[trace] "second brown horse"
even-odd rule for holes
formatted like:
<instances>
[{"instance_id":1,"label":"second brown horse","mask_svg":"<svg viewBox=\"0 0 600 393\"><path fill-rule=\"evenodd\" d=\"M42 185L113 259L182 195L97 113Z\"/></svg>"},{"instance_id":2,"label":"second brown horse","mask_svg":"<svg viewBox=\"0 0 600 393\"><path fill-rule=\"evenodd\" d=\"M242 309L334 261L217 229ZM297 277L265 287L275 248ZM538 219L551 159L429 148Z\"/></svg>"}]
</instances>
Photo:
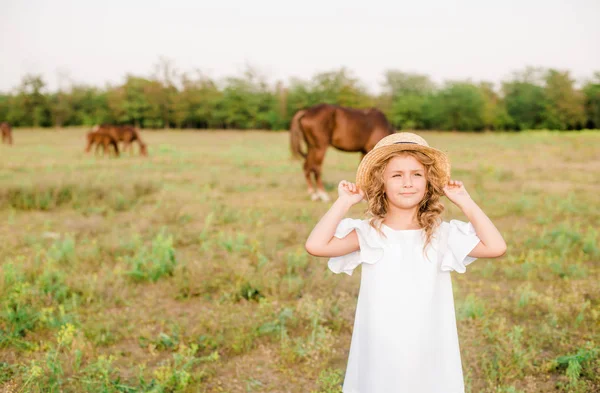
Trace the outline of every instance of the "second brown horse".
<instances>
[{"instance_id":1,"label":"second brown horse","mask_svg":"<svg viewBox=\"0 0 600 393\"><path fill-rule=\"evenodd\" d=\"M393 128L381 111L375 108L363 109L355 109L326 104L321 104L297 112L292 119L290 131L290 138L292 154L296 157L305 157L303 168L311 200L319 200L328 201L329 199L322 182L322 165L326 151L329 145L346 152L362 152L361 159L367 153L384 137L393 133ZM307 144L306 152L302 151L301 144L302 139ZM315 192L310 174L314 175L316 186Z\"/></svg>"},{"instance_id":2,"label":"second brown horse","mask_svg":"<svg viewBox=\"0 0 600 393\"><path fill-rule=\"evenodd\" d=\"M85 153L89 153L95 144L95 153L98 154L99 148L103 148L103 155L110 155L110 147L112 146L114 150L116 157L119 157L118 141L111 135L107 133L103 133L95 131L91 131L86 134L87 145L86 143Z\"/></svg>"},{"instance_id":3,"label":"second brown horse","mask_svg":"<svg viewBox=\"0 0 600 393\"><path fill-rule=\"evenodd\" d=\"M146 144L142 141L139 130L135 127L126 125L122 126L116 125L104 125L94 127L93 131L100 133L111 135L116 141L124 143L123 150L124 152L128 150L132 153L132 142L138 142L140 149L140 154L144 156L148 156Z\"/></svg>"}]
</instances>

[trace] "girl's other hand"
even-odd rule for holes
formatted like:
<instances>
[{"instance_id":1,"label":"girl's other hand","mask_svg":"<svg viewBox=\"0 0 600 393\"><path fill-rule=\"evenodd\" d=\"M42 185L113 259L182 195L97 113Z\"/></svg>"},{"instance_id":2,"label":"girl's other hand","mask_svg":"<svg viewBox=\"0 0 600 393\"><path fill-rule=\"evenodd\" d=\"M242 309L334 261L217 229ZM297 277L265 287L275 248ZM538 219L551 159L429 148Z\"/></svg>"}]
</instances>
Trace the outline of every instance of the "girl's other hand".
<instances>
[{"instance_id":1,"label":"girl's other hand","mask_svg":"<svg viewBox=\"0 0 600 393\"><path fill-rule=\"evenodd\" d=\"M471 198L464 186L462 181L450 180L448 184L443 189L446 196L455 204L460 207L466 203L470 202Z\"/></svg>"},{"instance_id":2,"label":"girl's other hand","mask_svg":"<svg viewBox=\"0 0 600 393\"><path fill-rule=\"evenodd\" d=\"M364 197L364 193L356 184L343 180L338 184L338 192L339 198L347 201L353 205L361 201Z\"/></svg>"}]
</instances>

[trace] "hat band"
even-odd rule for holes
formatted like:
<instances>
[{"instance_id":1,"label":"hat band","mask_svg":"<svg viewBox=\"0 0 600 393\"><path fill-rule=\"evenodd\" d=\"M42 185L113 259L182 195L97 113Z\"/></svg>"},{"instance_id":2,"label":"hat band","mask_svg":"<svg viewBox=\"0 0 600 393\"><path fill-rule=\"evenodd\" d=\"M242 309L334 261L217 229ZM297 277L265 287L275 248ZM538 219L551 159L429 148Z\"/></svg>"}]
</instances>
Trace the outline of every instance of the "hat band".
<instances>
[{"instance_id":1,"label":"hat band","mask_svg":"<svg viewBox=\"0 0 600 393\"><path fill-rule=\"evenodd\" d=\"M396 142L393 144L417 144L419 143L413 142Z\"/></svg>"}]
</instances>

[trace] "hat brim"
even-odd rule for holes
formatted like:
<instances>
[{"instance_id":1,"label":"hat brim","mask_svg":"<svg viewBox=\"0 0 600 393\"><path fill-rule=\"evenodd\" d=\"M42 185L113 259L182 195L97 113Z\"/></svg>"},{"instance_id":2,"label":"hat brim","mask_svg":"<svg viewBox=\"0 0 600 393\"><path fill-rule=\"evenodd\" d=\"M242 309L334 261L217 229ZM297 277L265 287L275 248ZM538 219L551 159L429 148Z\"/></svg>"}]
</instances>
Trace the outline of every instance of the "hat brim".
<instances>
[{"instance_id":1,"label":"hat brim","mask_svg":"<svg viewBox=\"0 0 600 393\"><path fill-rule=\"evenodd\" d=\"M447 154L437 149L431 147L415 144L405 144L401 143L387 145L375 148L365 155L361 161L357 170L356 179L356 183L361 189L365 190L365 186L370 182L371 178L372 168L382 160L397 152L406 151L419 151L431 157L434 161L434 165L438 168L438 172L442 175L442 181L444 185L448 183L450 179L450 164Z\"/></svg>"}]
</instances>

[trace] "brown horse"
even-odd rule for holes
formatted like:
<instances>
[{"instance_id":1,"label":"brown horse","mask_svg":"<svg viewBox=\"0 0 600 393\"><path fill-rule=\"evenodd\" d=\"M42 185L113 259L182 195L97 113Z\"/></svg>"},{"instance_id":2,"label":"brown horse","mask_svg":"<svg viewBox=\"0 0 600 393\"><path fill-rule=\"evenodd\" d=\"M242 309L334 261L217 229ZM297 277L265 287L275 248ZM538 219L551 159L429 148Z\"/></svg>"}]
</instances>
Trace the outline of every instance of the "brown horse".
<instances>
[{"instance_id":1,"label":"brown horse","mask_svg":"<svg viewBox=\"0 0 600 393\"><path fill-rule=\"evenodd\" d=\"M118 158L119 154L118 143L116 139L111 135L107 133L103 133L96 131L91 131L86 134L87 143L85 151L89 153L93 145L96 145L95 150L95 154L97 154L100 147L103 149L103 154L110 154L110 147L111 145L114 149L115 154Z\"/></svg>"},{"instance_id":2,"label":"brown horse","mask_svg":"<svg viewBox=\"0 0 600 393\"><path fill-rule=\"evenodd\" d=\"M10 145L14 144L13 143L12 134L12 128L10 124L6 122L2 122L1 124L0 122L0 131L2 135L2 143L6 143Z\"/></svg>"},{"instance_id":3,"label":"brown horse","mask_svg":"<svg viewBox=\"0 0 600 393\"><path fill-rule=\"evenodd\" d=\"M126 125L122 126L104 124L94 127L94 131L111 135L116 141L124 143L123 150L124 152L128 150L133 153L132 143L137 141L140 148L140 155L147 156L147 145L142 141L139 130L135 127Z\"/></svg>"},{"instance_id":4,"label":"brown horse","mask_svg":"<svg viewBox=\"0 0 600 393\"><path fill-rule=\"evenodd\" d=\"M362 152L361 159L367 153L384 137L393 133L393 129L383 113L376 108L362 109L355 109L326 104L320 104L297 112L291 121L290 135L291 150L294 157L301 157L305 159L303 167L309 193L312 200L320 199L327 202L329 198L325 191L321 176L321 168L326 151L329 145L346 152ZM307 146L306 153L302 151L301 146L302 138ZM317 191L313 187L311 173L314 174Z\"/></svg>"}]
</instances>

